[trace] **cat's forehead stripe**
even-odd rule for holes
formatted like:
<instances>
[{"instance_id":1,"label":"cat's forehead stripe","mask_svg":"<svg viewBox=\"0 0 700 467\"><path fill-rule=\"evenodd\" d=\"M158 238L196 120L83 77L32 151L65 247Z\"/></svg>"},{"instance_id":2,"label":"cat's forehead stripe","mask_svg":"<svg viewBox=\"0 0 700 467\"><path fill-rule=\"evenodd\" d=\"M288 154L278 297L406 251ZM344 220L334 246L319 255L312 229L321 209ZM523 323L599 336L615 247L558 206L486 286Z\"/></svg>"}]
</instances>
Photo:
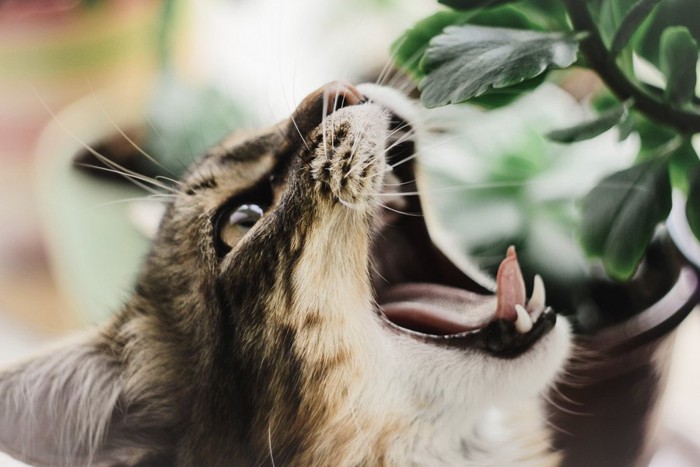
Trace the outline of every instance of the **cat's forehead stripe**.
<instances>
[{"instance_id":1,"label":"cat's forehead stripe","mask_svg":"<svg viewBox=\"0 0 700 467\"><path fill-rule=\"evenodd\" d=\"M227 167L238 167L242 171L248 173L247 178L258 170L250 170L253 166L257 169L264 160L273 161L279 149L281 139L278 134L272 133L241 141L240 138L231 137L220 146L213 150L192 173L194 176L190 179L185 194L193 195L202 190L215 189L220 185L217 181L217 177L231 175L226 173L228 171Z\"/></svg>"},{"instance_id":2,"label":"cat's forehead stripe","mask_svg":"<svg viewBox=\"0 0 700 467\"><path fill-rule=\"evenodd\" d=\"M213 176L201 180L191 185L186 191L186 195L194 195L199 191L203 189L212 189L217 188L218 185L215 178Z\"/></svg>"},{"instance_id":3,"label":"cat's forehead stripe","mask_svg":"<svg viewBox=\"0 0 700 467\"><path fill-rule=\"evenodd\" d=\"M229 147L224 146L222 152L219 156L220 163L237 162L246 162L255 161L266 155L276 152L281 144L280 137L276 133L264 135L254 139L250 139Z\"/></svg>"}]
</instances>

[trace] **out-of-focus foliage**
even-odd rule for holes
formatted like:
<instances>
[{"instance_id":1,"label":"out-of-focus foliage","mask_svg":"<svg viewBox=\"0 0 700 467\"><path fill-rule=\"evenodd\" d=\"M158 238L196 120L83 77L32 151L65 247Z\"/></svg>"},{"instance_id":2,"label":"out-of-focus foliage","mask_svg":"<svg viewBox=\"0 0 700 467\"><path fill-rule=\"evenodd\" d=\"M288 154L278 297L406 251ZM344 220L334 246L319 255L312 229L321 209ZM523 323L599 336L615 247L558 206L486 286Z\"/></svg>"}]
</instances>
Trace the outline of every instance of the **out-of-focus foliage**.
<instances>
[{"instance_id":1,"label":"out-of-focus foliage","mask_svg":"<svg viewBox=\"0 0 700 467\"><path fill-rule=\"evenodd\" d=\"M574 125L550 131L547 135L552 141L567 144L593 138L617 125L621 140L635 133L641 141L637 164L604 177L580 203L582 221L578 225L581 247L587 255L600 259L610 277L622 281L632 279L658 225L664 222L670 209L672 187L687 194L686 217L696 236L700 239L700 160L689 140L700 131L700 100L697 93L698 41L700 34L700 18L695 0L566 0L562 1L526 0L515 1L439 0L453 9L440 12L420 22L396 41L393 48L397 63L419 82L423 103L430 107L465 101L490 108L506 105L541 84L548 69L576 67L591 69L601 78L606 88L591 97L599 114ZM538 159L539 154L525 153L522 157Z\"/></svg>"}]
</instances>

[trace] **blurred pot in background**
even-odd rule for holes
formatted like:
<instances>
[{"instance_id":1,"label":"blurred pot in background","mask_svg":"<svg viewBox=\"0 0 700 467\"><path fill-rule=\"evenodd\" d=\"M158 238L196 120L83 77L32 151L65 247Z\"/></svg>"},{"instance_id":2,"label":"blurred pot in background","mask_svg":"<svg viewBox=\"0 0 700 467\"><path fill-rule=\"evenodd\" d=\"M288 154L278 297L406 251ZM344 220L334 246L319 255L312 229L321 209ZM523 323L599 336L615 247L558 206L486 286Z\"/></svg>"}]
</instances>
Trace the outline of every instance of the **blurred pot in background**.
<instances>
[{"instance_id":1,"label":"blurred pot in background","mask_svg":"<svg viewBox=\"0 0 700 467\"><path fill-rule=\"evenodd\" d=\"M37 211L33 165L34 146L44 126L66 106L84 96L107 88L123 102L142 112L148 103L159 73L165 66L172 67L175 56L180 67L183 45L187 43L187 35L181 34L184 2L179 0L60 0L48 1L15 0L0 2L0 217L3 227L0 232L0 307L36 324L46 318L32 318L35 309L51 305L51 300L28 301L29 290L46 290L35 295L50 295L52 280L46 271L44 247ZM61 326L55 321L51 326Z\"/></svg>"}]
</instances>

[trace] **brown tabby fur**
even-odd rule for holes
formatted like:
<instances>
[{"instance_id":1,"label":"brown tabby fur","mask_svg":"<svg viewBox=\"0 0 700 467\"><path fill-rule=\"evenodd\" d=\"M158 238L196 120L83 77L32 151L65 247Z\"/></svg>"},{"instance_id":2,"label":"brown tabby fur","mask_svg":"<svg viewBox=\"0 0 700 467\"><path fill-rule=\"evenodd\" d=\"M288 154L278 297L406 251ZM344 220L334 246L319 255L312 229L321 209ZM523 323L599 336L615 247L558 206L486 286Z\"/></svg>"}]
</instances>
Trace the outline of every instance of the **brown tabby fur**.
<instances>
[{"instance_id":1,"label":"brown tabby fur","mask_svg":"<svg viewBox=\"0 0 700 467\"><path fill-rule=\"evenodd\" d=\"M400 394L394 399L391 379L402 380L380 364L385 357L392 369L395 361L383 351L387 338L375 312L369 259L378 210L374 197L381 189L384 164L382 149L387 137L388 117L378 106L351 105L335 112L331 125L335 138L325 138L320 124L329 96L357 104L357 91L336 82L306 98L290 119L265 130L235 133L191 168L167 210L130 300L102 330L0 373L0 449L35 465L180 465L189 466L264 465L403 465L407 462L451 465L453 457L411 457L413 446L431 445L421 435L437 428L422 428L421 411L443 396L428 391L410 400ZM229 253L217 251L215 218L222 206L267 196L272 207ZM536 456L534 465L546 465L557 459L548 453L545 434L536 428L521 435L528 447L521 456ZM477 449L462 439L464 464ZM451 407L435 411L435 417L449 415ZM436 388L447 375L435 373ZM415 416L405 415L407 405L417 410Z\"/></svg>"}]
</instances>

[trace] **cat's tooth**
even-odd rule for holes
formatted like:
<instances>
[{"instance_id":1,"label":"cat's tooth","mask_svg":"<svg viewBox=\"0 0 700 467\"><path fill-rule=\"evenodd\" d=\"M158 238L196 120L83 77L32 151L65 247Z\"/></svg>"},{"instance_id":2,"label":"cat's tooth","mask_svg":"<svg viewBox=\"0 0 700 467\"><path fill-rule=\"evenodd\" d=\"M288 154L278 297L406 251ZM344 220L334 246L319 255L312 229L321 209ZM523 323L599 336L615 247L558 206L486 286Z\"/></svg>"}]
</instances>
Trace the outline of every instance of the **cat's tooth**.
<instances>
[{"instance_id":1,"label":"cat's tooth","mask_svg":"<svg viewBox=\"0 0 700 467\"><path fill-rule=\"evenodd\" d=\"M517 318L515 322L515 326L517 331L522 334L529 332L533 328L533 323L527 310L520 304L515 304L515 310L517 314Z\"/></svg>"},{"instance_id":2,"label":"cat's tooth","mask_svg":"<svg viewBox=\"0 0 700 467\"><path fill-rule=\"evenodd\" d=\"M546 305L546 294L543 281L540 275L535 275L532 294L528 302L527 307L532 321L536 322L544 310Z\"/></svg>"}]
</instances>

